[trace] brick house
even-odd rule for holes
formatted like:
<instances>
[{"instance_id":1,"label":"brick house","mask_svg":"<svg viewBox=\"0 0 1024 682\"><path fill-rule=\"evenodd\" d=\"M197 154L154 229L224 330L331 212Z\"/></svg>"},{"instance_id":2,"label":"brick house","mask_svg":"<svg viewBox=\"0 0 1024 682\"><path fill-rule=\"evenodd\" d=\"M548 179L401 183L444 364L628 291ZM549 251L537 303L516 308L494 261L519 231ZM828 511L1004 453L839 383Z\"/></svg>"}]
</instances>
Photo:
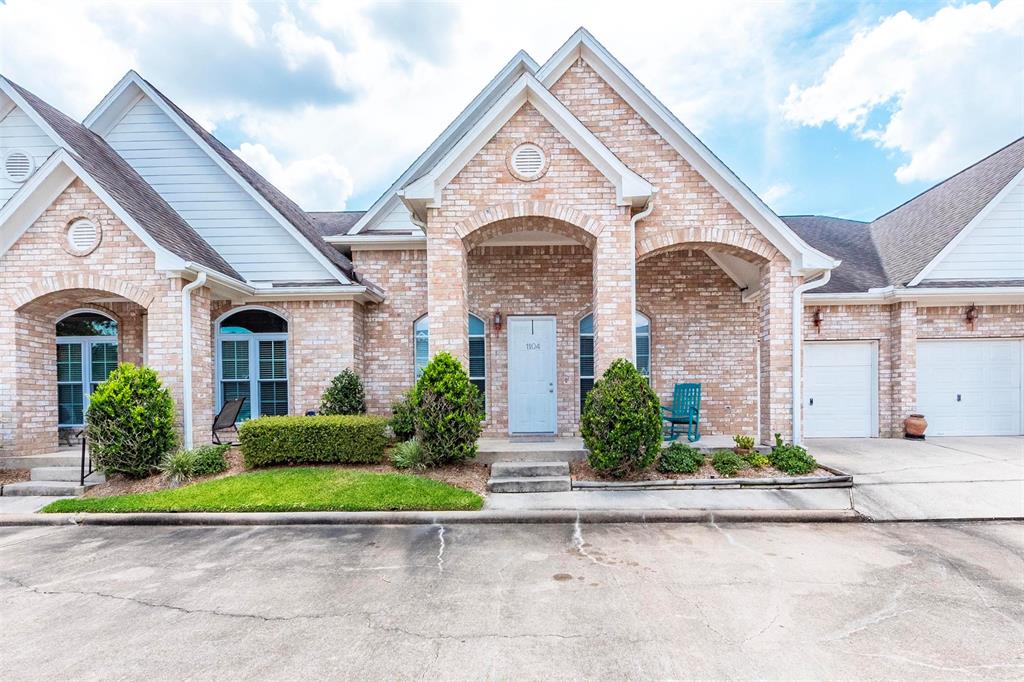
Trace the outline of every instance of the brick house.
<instances>
[{"instance_id":1,"label":"brick house","mask_svg":"<svg viewBox=\"0 0 1024 682\"><path fill-rule=\"evenodd\" d=\"M1017 141L870 224L815 216L778 217L589 34L581 28L542 66L521 51L366 212L304 212L138 74L130 71L80 124L21 87L0 77L0 355L0 455L39 453L57 447L59 431L81 425L90 391L121 360L155 367L174 394L185 444L209 442L212 418L224 400L245 395L250 413L300 414L317 408L321 392L337 372L350 366L364 377L370 412L383 413L411 385L430 355L447 350L463 361L486 398L486 434L577 434L584 393L616 357L632 358L667 402L677 381L702 383L705 433L807 436L894 436L912 410L926 411L936 433L1022 433L1021 361L1024 332L1024 141Z\"/></svg>"}]
</instances>

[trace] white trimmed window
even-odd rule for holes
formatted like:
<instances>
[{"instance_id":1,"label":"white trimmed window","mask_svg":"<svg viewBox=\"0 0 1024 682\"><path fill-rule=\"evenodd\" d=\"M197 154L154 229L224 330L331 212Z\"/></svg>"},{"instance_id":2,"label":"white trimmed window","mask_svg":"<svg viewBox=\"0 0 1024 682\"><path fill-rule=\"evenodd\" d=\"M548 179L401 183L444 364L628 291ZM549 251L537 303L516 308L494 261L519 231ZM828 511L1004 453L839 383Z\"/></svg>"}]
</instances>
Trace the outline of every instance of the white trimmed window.
<instances>
[{"instance_id":1,"label":"white trimmed window","mask_svg":"<svg viewBox=\"0 0 1024 682\"><path fill-rule=\"evenodd\" d=\"M589 314L580 320L579 327L579 362L580 384L580 404L581 414L585 404L586 396L593 387L595 378L594 370L595 342L593 315ZM634 325L636 354L633 363L650 384L651 368L650 319L638 311L634 312Z\"/></svg>"},{"instance_id":2,"label":"white trimmed window","mask_svg":"<svg viewBox=\"0 0 1024 682\"><path fill-rule=\"evenodd\" d=\"M414 322L414 378L417 382L429 360L429 317L425 315Z\"/></svg>"},{"instance_id":3,"label":"white trimmed window","mask_svg":"<svg viewBox=\"0 0 1024 682\"><path fill-rule=\"evenodd\" d=\"M90 311L79 311L63 317L56 323L57 355L57 386L58 428L83 426L91 394L118 365L117 323L105 315Z\"/></svg>"},{"instance_id":4,"label":"white trimmed window","mask_svg":"<svg viewBox=\"0 0 1024 682\"><path fill-rule=\"evenodd\" d=\"M247 398L237 419L244 421L254 414L254 403L256 416L288 415L288 322L272 312L260 309L243 309L224 318L218 326L217 367L218 410L228 401L242 397Z\"/></svg>"},{"instance_id":5,"label":"white trimmed window","mask_svg":"<svg viewBox=\"0 0 1024 682\"><path fill-rule=\"evenodd\" d=\"M636 350L635 361L636 368L647 378L649 384L651 380L651 369L650 320L644 315L637 310L634 315L635 339L635 346Z\"/></svg>"},{"instance_id":6,"label":"white trimmed window","mask_svg":"<svg viewBox=\"0 0 1024 682\"><path fill-rule=\"evenodd\" d=\"M486 411L486 329L484 320L470 313L468 319L469 363L469 375L471 383L475 385L481 393L483 407Z\"/></svg>"}]
</instances>

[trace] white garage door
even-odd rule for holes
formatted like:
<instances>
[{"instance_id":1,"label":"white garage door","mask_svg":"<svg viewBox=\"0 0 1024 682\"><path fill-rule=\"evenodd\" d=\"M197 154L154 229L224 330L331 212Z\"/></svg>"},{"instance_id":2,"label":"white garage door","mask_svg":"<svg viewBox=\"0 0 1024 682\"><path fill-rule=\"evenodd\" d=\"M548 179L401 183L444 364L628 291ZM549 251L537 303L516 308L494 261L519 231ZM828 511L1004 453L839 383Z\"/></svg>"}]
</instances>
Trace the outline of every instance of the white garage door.
<instances>
[{"instance_id":1,"label":"white garage door","mask_svg":"<svg viewBox=\"0 0 1024 682\"><path fill-rule=\"evenodd\" d=\"M918 341L917 408L928 420L927 435L1022 435L1022 351L1024 341L1017 339L1002 340L980 340Z\"/></svg>"},{"instance_id":2,"label":"white garage door","mask_svg":"<svg viewBox=\"0 0 1024 682\"><path fill-rule=\"evenodd\" d=\"M819 342L806 344L804 360L805 366L804 399L805 428L807 437L872 437L877 435L876 419L877 411L877 377L876 344L872 342Z\"/></svg>"}]
</instances>

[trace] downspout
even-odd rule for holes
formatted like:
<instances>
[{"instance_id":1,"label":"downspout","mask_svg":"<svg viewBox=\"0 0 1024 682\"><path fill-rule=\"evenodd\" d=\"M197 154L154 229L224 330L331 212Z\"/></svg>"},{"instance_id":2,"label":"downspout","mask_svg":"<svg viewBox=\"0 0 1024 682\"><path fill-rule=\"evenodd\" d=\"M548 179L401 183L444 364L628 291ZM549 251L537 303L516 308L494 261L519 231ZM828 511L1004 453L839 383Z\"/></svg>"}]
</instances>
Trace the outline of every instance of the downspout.
<instances>
[{"instance_id":1,"label":"downspout","mask_svg":"<svg viewBox=\"0 0 1024 682\"><path fill-rule=\"evenodd\" d=\"M633 315L630 320L630 328L634 330L630 334L632 353L630 360L635 366L636 360L636 341L635 324L637 273L636 236L636 228L639 221L648 217L652 212L654 208L654 194L653 191L645 206L642 210L631 218L632 265L631 272L631 311Z\"/></svg>"},{"instance_id":2,"label":"downspout","mask_svg":"<svg viewBox=\"0 0 1024 682\"><path fill-rule=\"evenodd\" d=\"M192 331L191 308L191 292L205 284L207 280L207 273L201 271L195 280L183 287L181 291L182 301L181 309L182 313L182 337L183 405L183 417L184 445L185 449L191 449L194 443L193 434L192 368Z\"/></svg>"},{"instance_id":3,"label":"downspout","mask_svg":"<svg viewBox=\"0 0 1024 682\"><path fill-rule=\"evenodd\" d=\"M800 285L794 289L793 298L792 325L792 441L796 445L802 443L802 328L803 314L802 295L807 291L821 287L829 282L831 275L831 270L826 270L820 278Z\"/></svg>"}]
</instances>

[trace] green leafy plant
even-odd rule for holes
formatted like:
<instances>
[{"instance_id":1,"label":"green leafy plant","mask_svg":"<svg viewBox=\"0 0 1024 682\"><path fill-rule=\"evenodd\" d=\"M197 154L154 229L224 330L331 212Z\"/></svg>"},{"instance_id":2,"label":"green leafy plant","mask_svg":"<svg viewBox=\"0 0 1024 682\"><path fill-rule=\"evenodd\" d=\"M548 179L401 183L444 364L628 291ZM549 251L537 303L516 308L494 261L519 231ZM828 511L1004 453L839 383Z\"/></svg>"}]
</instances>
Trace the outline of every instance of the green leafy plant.
<instances>
[{"instance_id":1,"label":"green leafy plant","mask_svg":"<svg viewBox=\"0 0 1024 682\"><path fill-rule=\"evenodd\" d=\"M663 450L658 460L658 470L664 473L685 473L689 474L696 473L703 464L705 459L703 454L691 446L676 442Z\"/></svg>"},{"instance_id":2,"label":"green leafy plant","mask_svg":"<svg viewBox=\"0 0 1024 682\"><path fill-rule=\"evenodd\" d=\"M402 469L422 470L426 468L423 448L416 439L410 439L396 445L391 452L391 461L395 468Z\"/></svg>"},{"instance_id":3,"label":"green leafy plant","mask_svg":"<svg viewBox=\"0 0 1024 682\"><path fill-rule=\"evenodd\" d=\"M734 439L737 451L748 452L754 450L755 440L752 436L736 435Z\"/></svg>"},{"instance_id":4,"label":"green leafy plant","mask_svg":"<svg viewBox=\"0 0 1024 682\"><path fill-rule=\"evenodd\" d=\"M263 417L244 422L239 429L240 446L246 467L251 468L284 464L315 463L378 463L382 461L389 441L387 433L388 420L383 417L360 415L319 415L315 416L285 416Z\"/></svg>"},{"instance_id":5,"label":"green leafy plant","mask_svg":"<svg viewBox=\"0 0 1024 682\"><path fill-rule=\"evenodd\" d=\"M351 415L362 414L366 412L364 389L361 379L358 374L347 368L332 379L331 383L322 396L320 408L320 415Z\"/></svg>"},{"instance_id":6,"label":"green leafy plant","mask_svg":"<svg viewBox=\"0 0 1024 682\"><path fill-rule=\"evenodd\" d=\"M734 477L739 471L747 466L747 462L741 457L731 450L717 450L712 457L712 466L722 477Z\"/></svg>"},{"instance_id":7,"label":"green leafy plant","mask_svg":"<svg viewBox=\"0 0 1024 682\"><path fill-rule=\"evenodd\" d=\"M581 430L585 445L589 452L588 461L595 470L616 477L647 469L654 461L660 450L662 442L662 424L658 399L645 378L627 359L616 359L588 393L581 421Z\"/></svg>"},{"instance_id":8,"label":"green leafy plant","mask_svg":"<svg viewBox=\"0 0 1024 682\"><path fill-rule=\"evenodd\" d=\"M403 441L410 440L415 434L415 411L412 402L412 391L406 391L400 400L391 404L392 417L390 421L390 425L396 439Z\"/></svg>"},{"instance_id":9,"label":"green leafy plant","mask_svg":"<svg viewBox=\"0 0 1024 682\"><path fill-rule=\"evenodd\" d=\"M770 465L771 463L769 459L766 455L756 452L752 452L744 458L751 467L757 469L762 469Z\"/></svg>"},{"instance_id":10,"label":"green leafy plant","mask_svg":"<svg viewBox=\"0 0 1024 682\"><path fill-rule=\"evenodd\" d=\"M416 436L423 450L425 463L430 466L451 462L461 462L476 456L477 443L481 430L482 414L479 391L470 381L466 371L458 360L448 353L443 352L434 356L424 369L413 391L412 399Z\"/></svg>"},{"instance_id":11,"label":"green leafy plant","mask_svg":"<svg viewBox=\"0 0 1024 682\"><path fill-rule=\"evenodd\" d=\"M228 465L225 454L231 446L225 444L203 446L189 450L180 450L166 455L159 466L161 472L175 483L180 483L201 476L219 473L227 469Z\"/></svg>"},{"instance_id":12,"label":"green leafy plant","mask_svg":"<svg viewBox=\"0 0 1024 682\"><path fill-rule=\"evenodd\" d=\"M818 465L815 459L802 447L797 445L784 443L780 434L775 433L775 445L768 457L772 465L779 470L792 475L803 475L811 472L816 469Z\"/></svg>"},{"instance_id":13,"label":"green leafy plant","mask_svg":"<svg viewBox=\"0 0 1024 682\"><path fill-rule=\"evenodd\" d=\"M86 431L90 451L98 469L109 475L120 474L132 478L145 477L154 471L167 453L173 450L178 440L174 428L174 402L170 392L162 385L156 372L149 368L123 363L110 374L107 380L99 385L90 397L90 405L86 415Z\"/></svg>"}]
</instances>

